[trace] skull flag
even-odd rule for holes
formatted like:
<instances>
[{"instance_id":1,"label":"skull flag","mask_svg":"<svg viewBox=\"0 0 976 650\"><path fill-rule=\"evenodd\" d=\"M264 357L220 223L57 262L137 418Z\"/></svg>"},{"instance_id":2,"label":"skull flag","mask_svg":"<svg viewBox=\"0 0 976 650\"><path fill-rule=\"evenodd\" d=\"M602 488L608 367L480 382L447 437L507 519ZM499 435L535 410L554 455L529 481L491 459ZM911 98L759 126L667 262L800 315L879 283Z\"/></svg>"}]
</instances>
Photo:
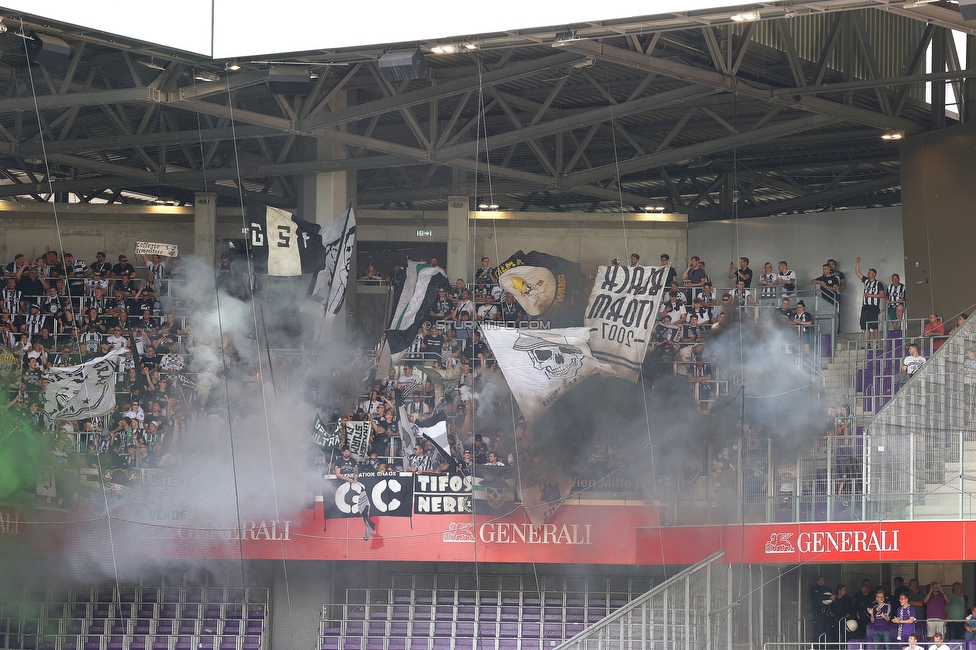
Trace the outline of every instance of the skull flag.
<instances>
[{"instance_id":1,"label":"skull flag","mask_svg":"<svg viewBox=\"0 0 976 650\"><path fill-rule=\"evenodd\" d=\"M511 293L522 308L531 319L549 322L551 327L577 326L582 320L580 309L583 278L579 264L562 258L535 251L527 253L519 250L494 270L501 288Z\"/></svg>"},{"instance_id":2,"label":"skull flag","mask_svg":"<svg viewBox=\"0 0 976 650\"><path fill-rule=\"evenodd\" d=\"M487 327L483 325L482 329L497 360L500 368L527 421L531 423L536 421L553 403L586 377L603 369L604 365L593 358L588 345L589 329L580 327L548 330L516 330Z\"/></svg>"}]
</instances>

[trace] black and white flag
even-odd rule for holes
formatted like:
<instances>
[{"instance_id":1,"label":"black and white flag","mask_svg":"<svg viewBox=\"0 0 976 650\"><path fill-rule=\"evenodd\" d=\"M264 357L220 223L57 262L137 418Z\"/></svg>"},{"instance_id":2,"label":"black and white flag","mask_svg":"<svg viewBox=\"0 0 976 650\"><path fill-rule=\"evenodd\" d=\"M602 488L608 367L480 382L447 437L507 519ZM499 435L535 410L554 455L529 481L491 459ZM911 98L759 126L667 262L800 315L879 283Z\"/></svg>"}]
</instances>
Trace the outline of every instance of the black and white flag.
<instances>
[{"instance_id":1,"label":"black and white flag","mask_svg":"<svg viewBox=\"0 0 976 650\"><path fill-rule=\"evenodd\" d=\"M412 515L413 499L414 474L410 472L401 472L382 474L374 472L362 472L357 475L357 482L351 483L330 476L325 479L323 490L324 519L349 518L365 516L391 516L408 517Z\"/></svg>"},{"instance_id":2,"label":"black and white flag","mask_svg":"<svg viewBox=\"0 0 976 650\"><path fill-rule=\"evenodd\" d=\"M407 275L402 293L389 328L386 332L386 341L392 354L397 354L407 350L412 343L423 322L428 318L430 309L437 299L437 290L442 287L447 287L449 283L446 275L441 267L430 267L427 263L410 261L406 271Z\"/></svg>"},{"instance_id":3,"label":"black and white flag","mask_svg":"<svg viewBox=\"0 0 976 650\"><path fill-rule=\"evenodd\" d=\"M603 365L593 358L588 343L590 331L584 327L544 330L515 330L482 326L482 330L506 380L527 421L532 424L558 399L565 395L577 383L602 369Z\"/></svg>"},{"instance_id":4,"label":"black and white flag","mask_svg":"<svg viewBox=\"0 0 976 650\"><path fill-rule=\"evenodd\" d=\"M125 349L115 349L104 356L96 358L79 365L63 367L52 367L49 371L50 377L45 396L45 416L51 420L74 420L91 418L107 414L116 407L115 376L118 366L119 357L130 352Z\"/></svg>"},{"instance_id":5,"label":"black and white flag","mask_svg":"<svg viewBox=\"0 0 976 650\"><path fill-rule=\"evenodd\" d=\"M277 276L296 276L317 272L323 269L325 264L325 250L319 232L318 225L298 219L285 210L251 202L247 208L249 227L250 247L256 272Z\"/></svg>"},{"instance_id":6,"label":"black and white flag","mask_svg":"<svg viewBox=\"0 0 976 650\"><path fill-rule=\"evenodd\" d=\"M369 455L369 440L371 432L371 422L367 421L347 421L345 425L346 433L346 444L350 447L351 456L358 461L364 461Z\"/></svg>"},{"instance_id":7,"label":"black and white flag","mask_svg":"<svg viewBox=\"0 0 976 650\"><path fill-rule=\"evenodd\" d=\"M600 266L590 295L583 322L591 330L589 346L594 358L606 364L600 374L636 381L649 343L663 292L667 289L664 284L669 266L615 266Z\"/></svg>"},{"instance_id":8,"label":"black and white flag","mask_svg":"<svg viewBox=\"0 0 976 650\"><path fill-rule=\"evenodd\" d=\"M351 207L330 225L321 228L319 235L324 247L324 267L317 275L309 299L325 305L325 318L327 323L332 321L341 310L344 302L352 258L355 250L356 230L356 221L353 209Z\"/></svg>"},{"instance_id":9,"label":"black and white flag","mask_svg":"<svg viewBox=\"0 0 976 650\"><path fill-rule=\"evenodd\" d=\"M312 435L314 444L325 449L336 449L340 446L341 438L338 422L335 422L327 424L323 422L319 414L316 414L316 418L312 430Z\"/></svg>"},{"instance_id":10,"label":"black and white flag","mask_svg":"<svg viewBox=\"0 0 976 650\"><path fill-rule=\"evenodd\" d=\"M495 269L495 275L501 288L511 293L528 316L535 320L548 321L552 327L566 327L579 325L581 321L579 301L574 301L574 296L582 290L583 275L579 264L559 257L536 251L524 252L519 250Z\"/></svg>"}]
</instances>

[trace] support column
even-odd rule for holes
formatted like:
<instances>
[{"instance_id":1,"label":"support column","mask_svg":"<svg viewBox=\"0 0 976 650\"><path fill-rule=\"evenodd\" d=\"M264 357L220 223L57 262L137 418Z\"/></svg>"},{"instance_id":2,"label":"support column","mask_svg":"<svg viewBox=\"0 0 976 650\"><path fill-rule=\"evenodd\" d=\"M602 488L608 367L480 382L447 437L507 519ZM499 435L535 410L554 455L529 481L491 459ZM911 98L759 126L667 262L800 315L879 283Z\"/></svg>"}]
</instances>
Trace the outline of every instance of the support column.
<instances>
[{"instance_id":1,"label":"support column","mask_svg":"<svg viewBox=\"0 0 976 650\"><path fill-rule=\"evenodd\" d=\"M465 196L449 196L448 201L447 265L446 270L451 284L458 278L464 279L466 283L473 282L472 258L473 254L469 247L468 235L469 231L468 217L469 213L469 198Z\"/></svg>"},{"instance_id":2,"label":"support column","mask_svg":"<svg viewBox=\"0 0 976 650\"><path fill-rule=\"evenodd\" d=\"M213 193L196 192L194 196L194 249L193 253L204 260L212 267L215 262L216 228L217 196Z\"/></svg>"},{"instance_id":3,"label":"support column","mask_svg":"<svg viewBox=\"0 0 976 650\"><path fill-rule=\"evenodd\" d=\"M967 78L963 82L963 90L964 100L962 115L962 121L966 123L976 121L976 80ZM976 69L976 36L967 34L966 43L965 65L967 70L971 70Z\"/></svg>"}]
</instances>

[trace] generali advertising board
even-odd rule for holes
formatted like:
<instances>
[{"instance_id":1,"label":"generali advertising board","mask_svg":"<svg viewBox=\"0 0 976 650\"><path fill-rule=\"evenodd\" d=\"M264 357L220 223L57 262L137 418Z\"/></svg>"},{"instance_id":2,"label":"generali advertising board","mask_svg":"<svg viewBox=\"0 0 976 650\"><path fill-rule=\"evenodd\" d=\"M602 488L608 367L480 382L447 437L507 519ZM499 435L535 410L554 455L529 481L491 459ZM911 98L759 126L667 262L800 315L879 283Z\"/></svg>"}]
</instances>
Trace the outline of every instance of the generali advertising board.
<instances>
[{"instance_id":1,"label":"generali advertising board","mask_svg":"<svg viewBox=\"0 0 976 650\"><path fill-rule=\"evenodd\" d=\"M543 525L534 527L520 505L500 517L476 514L417 515L410 517L372 517L377 534L364 541L365 526L362 517L326 518L321 500L316 506L279 520L246 520L228 525L206 525L174 516L172 521L147 524L119 518L108 527L103 516L74 515L41 522L38 514L0 512L0 543L24 544L39 552L58 553L84 538L86 548L110 547L114 540L116 552L136 557L332 560L528 562L639 565L694 563L724 548L726 561L731 563L874 562L976 561L976 521L805 522L730 526L659 526L657 509L640 505L564 504Z\"/></svg>"}]
</instances>

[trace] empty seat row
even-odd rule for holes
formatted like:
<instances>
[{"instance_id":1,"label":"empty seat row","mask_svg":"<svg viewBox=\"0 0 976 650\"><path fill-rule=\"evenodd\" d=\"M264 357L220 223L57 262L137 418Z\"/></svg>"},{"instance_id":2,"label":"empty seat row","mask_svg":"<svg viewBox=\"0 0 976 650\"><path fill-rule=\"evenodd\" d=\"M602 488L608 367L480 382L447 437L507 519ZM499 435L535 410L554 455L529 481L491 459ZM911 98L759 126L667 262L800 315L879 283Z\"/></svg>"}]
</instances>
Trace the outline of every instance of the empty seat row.
<instances>
[{"instance_id":1,"label":"empty seat row","mask_svg":"<svg viewBox=\"0 0 976 650\"><path fill-rule=\"evenodd\" d=\"M0 635L0 649L7 650L260 650L262 643L262 637L212 636L207 635L163 636L142 635L128 636L106 636L102 637L83 635L64 636L46 635L7 635Z\"/></svg>"},{"instance_id":2,"label":"empty seat row","mask_svg":"<svg viewBox=\"0 0 976 650\"><path fill-rule=\"evenodd\" d=\"M519 639L487 639L465 638L447 639L415 638L363 639L356 639L353 643L340 644L337 638L324 638L319 645L320 650L547 650L559 644L553 640L523 638Z\"/></svg>"},{"instance_id":3,"label":"empty seat row","mask_svg":"<svg viewBox=\"0 0 976 650\"><path fill-rule=\"evenodd\" d=\"M571 606L545 607L525 605L521 606L433 605L378 605L360 606L336 605L324 607L326 611L333 610L336 620L357 621L439 620L444 621L517 621L532 622L547 621L594 622L603 618L610 612L615 611L618 607L589 607ZM328 620L327 612L323 617Z\"/></svg>"}]
</instances>

